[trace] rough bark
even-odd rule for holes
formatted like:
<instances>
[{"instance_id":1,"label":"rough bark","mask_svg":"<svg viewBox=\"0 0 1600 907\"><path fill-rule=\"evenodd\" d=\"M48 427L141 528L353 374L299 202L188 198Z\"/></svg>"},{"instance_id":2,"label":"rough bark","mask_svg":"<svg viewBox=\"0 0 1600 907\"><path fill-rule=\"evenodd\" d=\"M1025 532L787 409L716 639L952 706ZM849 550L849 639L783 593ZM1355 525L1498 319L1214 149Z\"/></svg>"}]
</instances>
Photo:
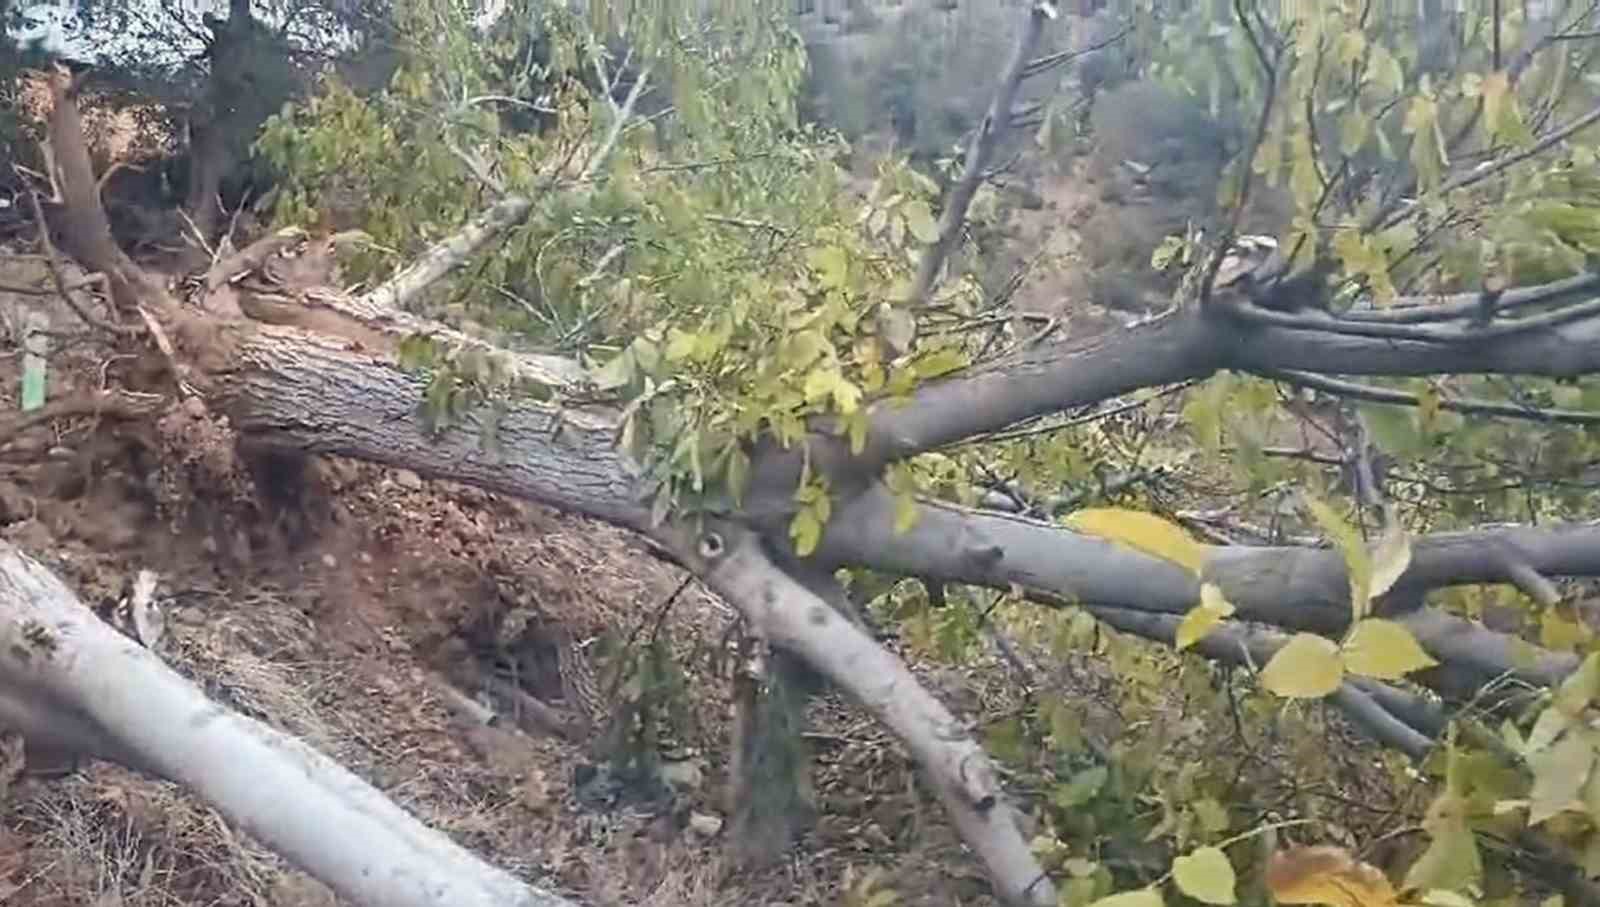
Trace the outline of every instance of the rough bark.
<instances>
[{"instance_id":1,"label":"rough bark","mask_svg":"<svg viewBox=\"0 0 1600 907\"><path fill-rule=\"evenodd\" d=\"M102 622L42 565L8 544L0 543L0 723L23 732L27 744L110 759L182 785L218 810L234 827L244 830L352 903L375 907L560 906L570 902L525 885L423 825L369 785L304 743L214 702L149 651Z\"/></svg>"}]
</instances>

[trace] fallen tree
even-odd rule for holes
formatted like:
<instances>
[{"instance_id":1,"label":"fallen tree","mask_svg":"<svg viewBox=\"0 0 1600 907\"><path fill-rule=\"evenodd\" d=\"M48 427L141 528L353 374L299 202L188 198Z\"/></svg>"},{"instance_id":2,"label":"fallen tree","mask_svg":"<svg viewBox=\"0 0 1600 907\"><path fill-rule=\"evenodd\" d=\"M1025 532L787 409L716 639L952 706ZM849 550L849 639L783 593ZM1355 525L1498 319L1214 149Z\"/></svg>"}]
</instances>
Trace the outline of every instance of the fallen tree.
<instances>
[{"instance_id":1,"label":"fallen tree","mask_svg":"<svg viewBox=\"0 0 1600 907\"><path fill-rule=\"evenodd\" d=\"M1505 527L1404 536L1404 558L1389 557L1360 576L1349 543L1327 548L1166 543L1140 546L1135 533L1086 529L909 494L894 469L908 459L1135 392L1241 372L1295 384L1308 376L1517 375L1566 379L1600 372L1600 282L1587 272L1498 294L1484 320L1480 293L1442 301L1437 294L1393 295L1384 308L1335 313L1313 305L1329 288L1269 274L1244 293L1214 284L1229 242L1193 249L1203 289L1161 314L1112 333L1076 340L1026 343L993 361L943 372L854 411L812 414L793 443L779 443L776 430L739 445L749 478L734 494L706 496L697 508L664 507L661 470L617 442L639 410L636 400L611 400L576 362L503 353L391 304L454 272L496 236L532 214L532 197L503 196L465 232L438 243L405 292L357 297L325 290L270 307L237 305L225 280L203 280L204 293L184 302L114 247L90 192L72 182L90 172L86 161L56 171L72 223L85 224L68 251L86 269L106 276L122 311L170 363L178 384L254 444L288 451L349 456L475 485L605 520L650 536L739 610L756 636L800 658L852 695L903 739L1004 899L1014 903L1055 903L1053 884L1024 840L985 753L947 710L816 588L778 565L799 557L821 575L841 566L1009 590L1046 606L1080 606L1110 625L1160 642L1182 644L1184 619L1207 608L1208 588L1228 605L1205 612L1214 627L1189 643L1204 655L1260 666L1310 635L1333 644L1375 617L1403 627L1426 655L1379 676L1338 675L1323 692L1377 738L1418 758L1434 749L1451 718L1469 718L1400 685L1405 675L1457 702L1502 674L1548 689L1574 675L1579 655L1535 646L1430 603L1430 595L1461 584L1510 583L1548 607L1564 598L1549 578L1600 576L1600 525ZM245 819L247 806L217 780L226 768L184 763L175 742L74 725L92 690L71 672L36 680L24 727L35 737L182 779ZM554 399L514 398L502 407L460 408L441 424L418 409L436 379L406 363L407 342L422 333L452 341ZM51 139L58 160L82 147L65 81L58 81ZM254 830L297 861L312 858L308 830L265 816ZM556 167L538 186L551 197L585 194L609 141L572 178ZM35 576L31 600L65 601L25 560L6 560L7 576ZM1030 5L1016 59L1024 60L1052 6ZM340 883L345 866L301 863L348 896L372 898L372 891ZM990 111L963 178L982 180L986 131L1005 127ZM1593 119L1586 113L1547 130L1547 151ZM928 254L943 256L959 213L947 213ZM893 310L879 315L891 347L909 343ZM824 514L794 491L825 478ZM441 878L473 878L479 870L440 856ZM1508 169L1535 157L1519 151L1488 159L1487 169ZM1006 71L996 97L1009 98L1026 65ZM611 136L629 119L628 105L618 104ZM1352 464L1371 472L1365 444ZM816 532L795 531L809 512ZM924 258L918 275L940 270Z\"/></svg>"}]
</instances>

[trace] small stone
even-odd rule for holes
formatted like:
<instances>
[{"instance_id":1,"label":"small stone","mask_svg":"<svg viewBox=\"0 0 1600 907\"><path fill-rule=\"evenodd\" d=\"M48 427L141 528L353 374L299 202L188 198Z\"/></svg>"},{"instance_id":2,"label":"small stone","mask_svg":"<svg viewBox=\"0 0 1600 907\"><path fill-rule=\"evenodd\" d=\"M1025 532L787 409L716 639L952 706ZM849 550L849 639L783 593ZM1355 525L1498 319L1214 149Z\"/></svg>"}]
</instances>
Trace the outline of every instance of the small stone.
<instances>
[{"instance_id":1,"label":"small stone","mask_svg":"<svg viewBox=\"0 0 1600 907\"><path fill-rule=\"evenodd\" d=\"M719 816L695 812L690 815L687 824L687 828L692 835L702 839L710 839L716 837L722 829L724 822Z\"/></svg>"},{"instance_id":2,"label":"small stone","mask_svg":"<svg viewBox=\"0 0 1600 907\"><path fill-rule=\"evenodd\" d=\"M680 792L696 791L703 785L703 773L696 760L684 760L684 761L668 762L662 765L659 770L660 780L669 787Z\"/></svg>"},{"instance_id":3,"label":"small stone","mask_svg":"<svg viewBox=\"0 0 1600 907\"><path fill-rule=\"evenodd\" d=\"M191 417L198 419L204 417L206 411L203 401L198 397L189 397L184 401L183 408L185 413Z\"/></svg>"},{"instance_id":4,"label":"small stone","mask_svg":"<svg viewBox=\"0 0 1600 907\"><path fill-rule=\"evenodd\" d=\"M364 565L370 565L374 562L372 556L364 551L358 554L358 561Z\"/></svg>"},{"instance_id":5,"label":"small stone","mask_svg":"<svg viewBox=\"0 0 1600 907\"><path fill-rule=\"evenodd\" d=\"M397 484L404 488L415 490L422 488L422 480L418 474L410 470L402 469L396 471L394 477Z\"/></svg>"},{"instance_id":6,"label":"small stone","mask_svg":"<svg viewBox=\"0 0 1600 907\"><path fill-rule=\"evenodd\" d=\"M321 558L321 562L326 568L333 569L339 565L336 557L330 553L324 553Z\"/></svg>"}]
</instances>

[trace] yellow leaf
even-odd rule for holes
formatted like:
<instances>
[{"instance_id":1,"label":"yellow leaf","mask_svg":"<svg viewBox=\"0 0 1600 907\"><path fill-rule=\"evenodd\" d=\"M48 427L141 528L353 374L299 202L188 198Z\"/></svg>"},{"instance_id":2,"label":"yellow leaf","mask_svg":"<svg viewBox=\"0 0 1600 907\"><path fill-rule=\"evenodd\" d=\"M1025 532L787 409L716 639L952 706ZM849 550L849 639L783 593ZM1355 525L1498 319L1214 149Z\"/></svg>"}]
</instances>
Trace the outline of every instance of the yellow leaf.
<instances>
[{"instance_id":1,"label":"yellow leaf","mask_svg":"<svg viewBox=\"0 0 1600 907\"><path fill-rule=\"evenodd\" d=\"M1581 664L1579 668L1564 680L1554 696L1553 707L1557 708L1575 719L1600 695L1600 654L1591 654Z\"/></svg>"},{"instance_id":2,"label":"yellow leaf","mask_svg":"<svg viewBox=\"0 0 1600 907\"><path fill-rule=\"evenodd\" d=\"M669 332L668 342L664 355L668 361L678 361L687 358L694 352L697 339L696 335L673 327Z\"/></svg>"},{"instance_id":3,"label":"yellow leaf","mask_svg":"<svg viewBox=\"0 0 1600 907\"><path fill-rule=\"evenodd\" d=\"M1393 621L1377 618L1370 618L1357 623L1343 645L1343 659L1345 668L1353 673L1386 680L1397 680L1412 672L1436 665L1437 661L1427 654L1405 627Z\"/></svg>"},{"instance_id":4,"label":"yellow leaf","mask_svg":"<svg viewBox=\"0 0 1600 907\"><path fill-rule=\"evenodd\" d=\"M1088 907L1164 907L1164 901L1159 890L1147 888L1103 897L1091 903Z\"/></svg>"},{"instance_id":5,"label":"yellow leaf","mask_svg":"<svg viewBox=\"0 0 1600 907\"><path fill-rule=\"evenodd\" d=\"M1261 683L1263 687L1277 695L1287 698L1319 698L1333 692L1343 680L1343 667L1338 648L1332 641L1309 633L1299 633L1275 653L1261 672Z\"/></svg>"},{"instance_id":6,"label":"yellow leaf","mask_svg":"<svg viewBox=\"0 0 1600 907\"><path fill-rule=\"evenodd\" d=\"M1546 648L1561 651L1570 651L1587 642L1593 633L1584 624L1563 614L1556 608L1547 608L1540 614L1540 645Z\"/></svg>"},{"instance_id":7,"label":"yellow leaf","mask_svg":"<svg viewBox=\"0 0 1600 907\"><path fill-rule=\"evenodd\" d=\"M829 368L819 368L812 371L807 375L804 385L804 395L807 401L815 401L830 394L841 377L837 371Z\"/></svg>"},{"instance_id":8,"label":"yellow leaf","mask_svg":"<svg viewBox=\"0 0 1600 907\"><path fill-rule=\"evenodd\" d=\"M924 244L933 244L939 240L939 230L928 204L921 200L913 200L906 205L903 211L907 228L918 241Z\"/></svg>"},{"instance_id":9,"label":"yellow leaf","mask_svg":"<svg viewBox=\"0 0 1600 907\"><path fill-rule=\"evenodd\" d=\"M1352 621L1358 621L1365 616L1370 599L1369 593L1372 569L1369 556L1364 543L1356 529L1338 515L1329 504L1307 494L1306 503L1314 518L1344 557L1348 573L1352 600Z\"/></svg>"},{"instance_id":10,"label":"yellow leaf","mask_svg":"<svg viewBox=\"0 0 1600 907\"><path fill-rule=\"evenodd\" d=\"M1229 905L1236 902L1235 886L1236 880L1234 868L1222 850L1215 847L1202 847L1187 855L1176 858L1172 865L1173 877L1179 889L1187 896L1210 904Z\"/></svg>"},{"instance_id":11,"label":"yellow leaf","mask_svg":"<svg viewBox=\"0 0 1600 907\"><path fill-rule=\"evenodd\" d=\"M1401 525L1395 524L1390 527L1371 554L1371 572L1369 595L1374 598L1384 595L1389 591L1409 567L1412 557L1410 538Z\"/></svg>"},{"instance_id":12,"label":"yellow leaf","mask_svg":"<svg viewBox=\"0 0 1600 907\"><path fill-rule=\"evenodd\" d=\"M1201 603L1187 613L1176 631L1176 646L1180 651L1189 647L1202 639L1223 620L1235 613L1235 607L1223 597L1221 590L1213 584L1206 583L1201 586Z\"/></svg>"},{"instance_id":13,"label":"yellow leaf","mask_svg":"<svg viewBox=\"0 0 1600 907\"><path fill-rule=\"evenodd\" d=\"M1510 87L1509 74L1503 69L1483 78L1479 89L1484 106L1484 119L1491 129L1499 122L1502 116Z\"/></svg>"},{"instance_id":14,"label":"yellow leaf","mask_svg":"<svg viewBox=\"0 0 1600 907\"><path fill-rule=\"evenodd\" d=\"M1180 565L1198 574L1205 560L1205 547L1194 541L1180 526L1148 513L1114 508L1092 508L1075 512L1065 521L1069 527L1079 532L1104 538L1157 556Z\"/></svg>"},{"instance_id":15,"label":"yellow leaf","mask_svg":"<svg viewBox=\"0 0 1600 907\"><path fill-rule=\"evenodd\" d=\"M1347 156L1353 156L1361 150L1370 135L1371 125L1371 116L1357 106L1353 106L1340 117L1340 152Z\"/></svg>"},{"instance_id":16,"label":"yellow leaf","mask_svg":"<svg viewBox=\"0 0 1600 907\"><path fill-rule=\"evenodd\" d=\"M862 396L860 389L853 383L839 375L832 386L832 394L835 406L840 413L847 415L857 412Z\"/></svg>"},{"instance_id":17,"label":"yellow leaf","mask_svg":"<svg viewBox=\"0 0 1600 907\"><path fill-rule=\"evenodd\" d=\"M1397 907L1399 898L1385 875L1375 867L1357 860L1344 849L1330 846L1316 846L1277 852L1269 859L1265 874L1265 884L1280 904L1316 904L1334 907Z\"/></svg>"},{"instance_id":18,"label":"yellow leaf","mask_svg":"<svg viewBox=\"0 0 1600 907\"><path fill-rule=\"evenodd\" d=\"M1404 84L1404 75L1399 61L1382 46L1375 44L1370 47L1371 54L1369 65L1375 85L1381 93L1391 95L1398 93Z\"/></svg>"}]
</instances>

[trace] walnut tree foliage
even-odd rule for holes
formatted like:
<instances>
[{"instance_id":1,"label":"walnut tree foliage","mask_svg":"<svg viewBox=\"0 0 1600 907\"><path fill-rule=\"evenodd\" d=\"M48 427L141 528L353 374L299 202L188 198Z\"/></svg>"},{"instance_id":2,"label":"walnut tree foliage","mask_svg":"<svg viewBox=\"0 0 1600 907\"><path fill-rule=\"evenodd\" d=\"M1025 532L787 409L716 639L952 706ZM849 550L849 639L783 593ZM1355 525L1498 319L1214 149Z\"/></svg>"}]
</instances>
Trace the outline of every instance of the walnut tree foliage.
<instances>
[{"instance_id":1,"label":"walnut tree foliage","mask_svg":"<svg viewBox=\"0 0 1600 907\"><path fill-rule=\"evenodd\" d=\"M1389 817L1359 825L1299 789L1272 804L1242 788L1242 768L1191 749L1196 728L1228 724L1281 741L1300 772L1338 774L1313 703L1352 678L1398 681L1437 665L1405 628L1372 608L1404 575L1415 535L1498 522L1593 519L1600 385L1472 374L1368 379L1354 392L1225 372L1193 385L1144 389L1117 404L1040 420L886 466L905 529L918 496L983 507L993 501L1199 569L1198 511L1225 513L1258 544L1313 537L1343 554L1351 586L1351 627L1337 640L1302 632L1242 678L1186 654L1235 612L1209 583L1177 632L1178 654L1138 644L1071 607L1045 612L1004 591L951 589L854 572L851 587L926 657L960 664L995 626L1072 663L1107 664L1118 685L1106 695L1124 722L1149 731L1098 744L1079 703L1041 687L1024 713L984 720L988 747L1042 793L1037 853L1062 880L1063 904L1261 903L1269 890L1283 903L1394 904L1402 897L1358 863L1266 846L1301 823L1352 846L1406 825L1424 841L1395 872L1409 902L1519 904L1541 890L1521 837L1532 829L1556 856L1600 875L1600 738L1583 718L1600 694L1597 640L1566 598L1541 605L1513 587L1452 587L1436 596L1455 613L1513 612L1520 639L1586 658L1560 689L1492 710L1470 702L1419 769L1388 753L1374 756L1394 791ZM577 354L592 368L588 394L623 407L619 440L656 479L655 516L739 509L757 442L800 446L819 423L860 450L871 404L904 398L922 384L1045 339L981 293L974 275L952 273L925 299L910 292L920 257L938 240L939 183L897 159L880 164L864 197L847 191L842 139L796 112L808 60L779 2L512 3L490 23L448 0L411 0L395 10L408 54L385 91L362 94L334 79L269 123L256 147L289 175L277 211L284 223L317 221L322 206L350 207L369 242L346 262L349 277L364 281L415 255L506 194L533 198L534 214L419 304L425 311L510 348ZM1399 301L1547 282L1588 272L1600 244L1600 193L1592 119L1600 93L1594 8L1574 2L1530 21L1522 4L1469 0L1425 19L1416 5L1357 0L1125 0L1111 7L1131 25L1127 45L1139 76L1183 93L1246 140L1220 183L1217 218L1166 242L1151 265L1184 273L1178 306L1211 305L1218 265L1253 193L1281 192L1290 212L1274 239L1307 305L1398 336L1425 336L1395 308ZM437 424L466 408L559 391L515 381L501 362L417 337L405 356L430 377L425 410ZM806 463L786 527L797 554L809 553L833 513L833 489ZM1049 156L1064 104L1018 150ZM587 152L615 131L617 149L595 172L574 174ZM1117 857L1155 840L1167 847L1158 861ZM641 80L647 89L629 122L624 100Z\"/></svg>"}]
</instances>

